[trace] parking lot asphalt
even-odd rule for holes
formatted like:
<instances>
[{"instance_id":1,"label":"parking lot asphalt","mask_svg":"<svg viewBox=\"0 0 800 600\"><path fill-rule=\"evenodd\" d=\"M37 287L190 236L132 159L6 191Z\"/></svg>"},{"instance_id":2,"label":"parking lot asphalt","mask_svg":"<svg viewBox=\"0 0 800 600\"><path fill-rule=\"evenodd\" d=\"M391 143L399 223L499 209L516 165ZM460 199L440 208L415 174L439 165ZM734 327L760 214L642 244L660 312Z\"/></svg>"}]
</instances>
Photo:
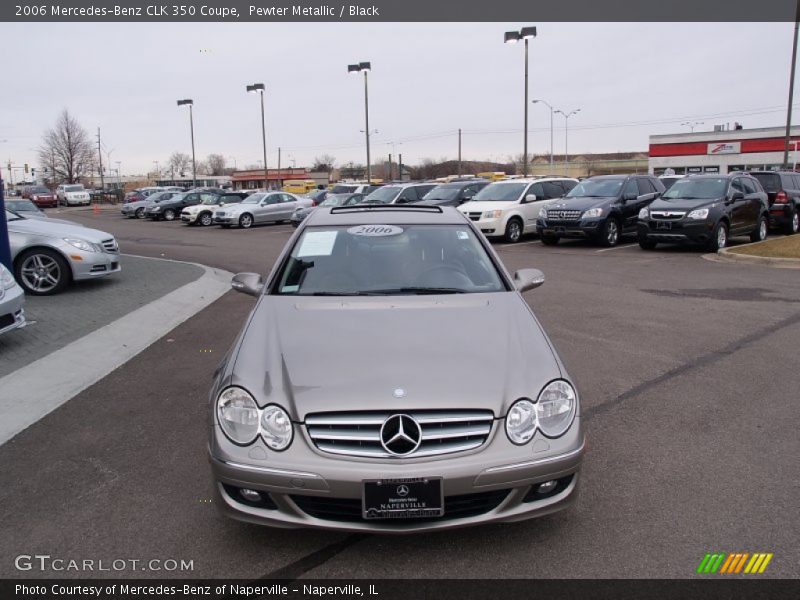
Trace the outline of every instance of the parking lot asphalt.
<instances>
[{"instance_id":1,"label":"parking lot asphalt","mask_svg":"<svg viewBox=\"0 0 800 600\"><path fill-rule=\"evenodd\" d=\"M175 558L195 561L191 576L255 578L278 574L299 577L692 577L705 552L774 552L768 575L796 578L800 553L800 481L796 475L800 441L796 430L799 375L795 351L800 330L800 280L795 271L703 260L696 250L664 248L649 253L629 244L607 251L575 241L551 248L527 238L519 245L494 244L509 270L533 266L545 271L546 285L526 295L579 386L588 432L588 449L577 506L562 513L532 521L412 536L354 536L315 531L272 530L223 520L210 502L212 486L206 461L206 404L211 374L234 339L254 299L230 292L118 369L0 448L0 576L81 576L73 572L16 572L12 557L22 553L82 558ZM124 252L192 261L232 271L267 271L293 230L283 225L234 230L124 220L110 211L99 214L73 212L70 218L115 234ZM182 572L121 572L98 576L188 576Z\"/></svg>"}]
</instances>

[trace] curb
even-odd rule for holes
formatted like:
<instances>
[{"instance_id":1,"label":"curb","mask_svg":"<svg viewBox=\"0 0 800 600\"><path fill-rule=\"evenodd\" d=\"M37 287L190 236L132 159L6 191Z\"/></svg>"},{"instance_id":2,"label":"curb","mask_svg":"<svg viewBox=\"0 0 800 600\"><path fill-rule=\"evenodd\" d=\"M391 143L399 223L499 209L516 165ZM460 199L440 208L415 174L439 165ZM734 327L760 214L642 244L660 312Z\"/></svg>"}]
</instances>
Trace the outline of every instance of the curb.
<instances>
[{"instance_id":1,"label":"curb","mask_svg":"<svg viewBox=\"0 0 800 600\"><path fill-rule=\"evenodd\" d=\"M800 259L788 258L755 256L731 252L729 248L723 248L716 254L708 254L702 255L705 259L718 262L739 263L767 266L775 268L792 268L796 269L800 268ZM744 247L764 242L756 242L749 244L744 244L736 248Z\"/></svg>"},{"instance_id":2,"label":"curb","mask_svg":"<svg viewBox=\"0 0 800 600\"><path fill-rule=\"evenodd\" d=\"M126 255L153 260L191 264L204 269L204 273L197 279L149 303L0 379L0 446L24 430L143 351L173 329L215 301L230 290L231 273L196 263L133 255ZM86 356L93 356L91 361L84 360Z\"/></svg>"}]
</instances>

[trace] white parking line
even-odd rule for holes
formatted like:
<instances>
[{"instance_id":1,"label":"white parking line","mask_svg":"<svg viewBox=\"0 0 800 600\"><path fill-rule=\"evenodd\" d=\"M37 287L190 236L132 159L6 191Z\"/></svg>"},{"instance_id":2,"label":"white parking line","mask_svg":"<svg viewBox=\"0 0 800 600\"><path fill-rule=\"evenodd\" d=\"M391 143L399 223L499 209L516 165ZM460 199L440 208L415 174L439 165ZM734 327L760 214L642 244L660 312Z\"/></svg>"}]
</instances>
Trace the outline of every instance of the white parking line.
<instances>
[{"instance_id":1,"label":"white parking line","mask_svg":"<svg viewBox=\"0 0 800 600\"><path fill-rule=\"evenodd\" d=\"M540 243L540 240L536 239L538 240L533 240L526 242L500 244L496 246L502 248L507 247L511 247L527 245L531 244Z\"/></svg>"},{"instance_id":2,"label":"white parking line","mask_svg":"<svg viewBox=\"0 0 800 600\"><path fill-rule=\"evenodd\" d=\"M628 244L620 245L608 248L597 250L594 252L599 253L606 252L620 249L632 247L638 245L638 243L632 243Z\"/></svg>"}]
</instances>

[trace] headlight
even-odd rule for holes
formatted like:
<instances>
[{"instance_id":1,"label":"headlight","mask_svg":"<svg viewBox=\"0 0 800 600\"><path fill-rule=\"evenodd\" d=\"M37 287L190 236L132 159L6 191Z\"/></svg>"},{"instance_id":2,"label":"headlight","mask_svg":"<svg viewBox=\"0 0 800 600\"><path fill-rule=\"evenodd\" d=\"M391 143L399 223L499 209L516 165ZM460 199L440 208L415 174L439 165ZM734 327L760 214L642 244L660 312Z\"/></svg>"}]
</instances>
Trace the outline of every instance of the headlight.
<instances>
[{"instance_id":1,"label":"headlight","mask_svg":"<svg viewBox=\"0 0 800 600\"><path fill-rule=\"evenodd\" d=\"M502 210L493 210L491 211L486 211L482 214L482 218L485 219L493 219L500 218L502 215Z\"/></svg>"},{"instance_id":2,"label":"headlight","mask_svg":"<svg viewBox=\"0 0 800 600\"><path fill-rule=\"evenodd\" d=\"M10 289L15 286L15 280L13 276L9 270L0 262L0 285L2 289L6 290Z\"/></svg>"},{"instance_id":3,"label":"headlight","mask_svg":"<svg viewBox=\"0 0 800 600\"><path fill-rule=\"evenodd\" d=\"M690 219L697 219L695 220L705 219L708 217L709 211L706 207L702 209L695 209L688 213L687 218Z\"/></svg>"},{"instance_id":4,"label":"headlight","mask_svg":"<svg viewBox=\"0 0 800 600\"><path fill-rule=\"evenodd\" d=\"M276 405L269 405L263 411L261 417L261 431L262 437L267 445L274 450L278 451L283 450L291 443L293 435L292 423L288 415L283 409Z\"/></svg>"},{"instance_id":5,"label":"headlight","mask_svg":"<svg viewBox=\"0 0 800 600\"><path fill-rule=\"evenodd\" d=\"M593 208L583 212L582 215L583 218L591 218L598 217L602 216L603 212L603 208Z\"/></svg>"},{"instance_id":6,"label":"headlight","mask_svg":"<svg viewBox=\"0 0 800 600\"><path fill-rule=\"evenodd\" d=\"M536 410L533 403L529 400L523 399L516 402L509 411L506 417L506 429L507 435L511 442L515 444L520 445L527 443L534 435L536 428Z\"/></svg>"},{"instance_id":7,"label":"headlight","mask_svg":"<svg viewBox=\"0 0 800 600\"><path fill-rule=\"evenodd\" d=\"M539 429L548 437L557 437L565 433L572 423L576 410L577 399L575 391L569 383L563 380L555 380L546 386L540 394L536 406L536 418Z\"/></svg>"},{"instance_id":8,"label":"headlight","mask_svg":"<svg viewBox=\"0 0 800 600\"><path fill-rule=\"evenodd\" d=\"M220 426L227 437L236 444L246 445L255 441L259 431L259 412L257 404L250 394L242 388L234 387L229 387L220 394L217 401L217 415Z\"/></svg>"},{"instance_id":9,"label":"headlight","mask_svg":"<svg viewBox=\"0 0 800 600\"><path fill-rule=\"evenodd\" d=\"M88 252L98 252L97 247L93 244L84 240L80 239L66 238L62 239L69 244L83 251Z\"/></svg>"},{"instance_id":10,"label":"headlight","mask_svg":"<svg viewBox=\"0 0 800 600\"><path fill-rule=\"evenodd\" d=\"M539 214L539 217L543 219L547 219L548 218L548 214L546 209L542 209Z\"/></svg>"},{"instance_id":11,"label":"headlight","mask_svg":"<svg viewBox=\"0 0 800 600\"><path fill-rule=\"evenodd\" d=\"M571 425L575 415L577 406L577 397L575 391L569 383L563 380L555 380L547 385L541 392L536 403L528 399L520 399L512 406L507 415L505 424L507 436L511 442L517 445L523 445L531 440L537 428L546 436L552 438L562 436Z\"/></svg>"},{"instance_id":12,"label":"headlight","mask_svg":"<svg viewBox=\"0 0 800 600\"><path fill-rule=\"evenodd\" d=\"M638 218L641 220L645 220L649 218L649 210L646 208L642 208L639 213Z\"/></svg>"}]
</instances>

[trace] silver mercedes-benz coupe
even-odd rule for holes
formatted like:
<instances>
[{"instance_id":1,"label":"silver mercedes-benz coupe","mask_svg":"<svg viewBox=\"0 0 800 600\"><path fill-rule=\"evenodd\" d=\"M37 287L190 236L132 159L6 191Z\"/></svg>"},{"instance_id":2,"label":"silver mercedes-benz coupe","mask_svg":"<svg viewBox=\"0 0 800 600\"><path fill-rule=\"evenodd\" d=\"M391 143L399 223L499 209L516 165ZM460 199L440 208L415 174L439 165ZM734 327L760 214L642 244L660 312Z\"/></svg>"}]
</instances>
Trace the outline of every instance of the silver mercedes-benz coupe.
<instances>
[{"instance_id":1,"label":"silver mercedes-benz coupe","mask_svg":"<svg viewBox=\"0 0 800 600\"><path fill-rule=\"evenodd\" d=\"M271 526L402 533L522 520L563 509L574 501L585 444L578 392L543 328L521 294L542 284L545 276L537 269L523 269L510 276L480 231L454 208L429 206L360 205L318 209L304 220L265 279L255 273L236 274L231 286L258 298L247 322L218 370L210 396L209 454L219 507L232 518Z\"/></svg>"}]
</instances>

